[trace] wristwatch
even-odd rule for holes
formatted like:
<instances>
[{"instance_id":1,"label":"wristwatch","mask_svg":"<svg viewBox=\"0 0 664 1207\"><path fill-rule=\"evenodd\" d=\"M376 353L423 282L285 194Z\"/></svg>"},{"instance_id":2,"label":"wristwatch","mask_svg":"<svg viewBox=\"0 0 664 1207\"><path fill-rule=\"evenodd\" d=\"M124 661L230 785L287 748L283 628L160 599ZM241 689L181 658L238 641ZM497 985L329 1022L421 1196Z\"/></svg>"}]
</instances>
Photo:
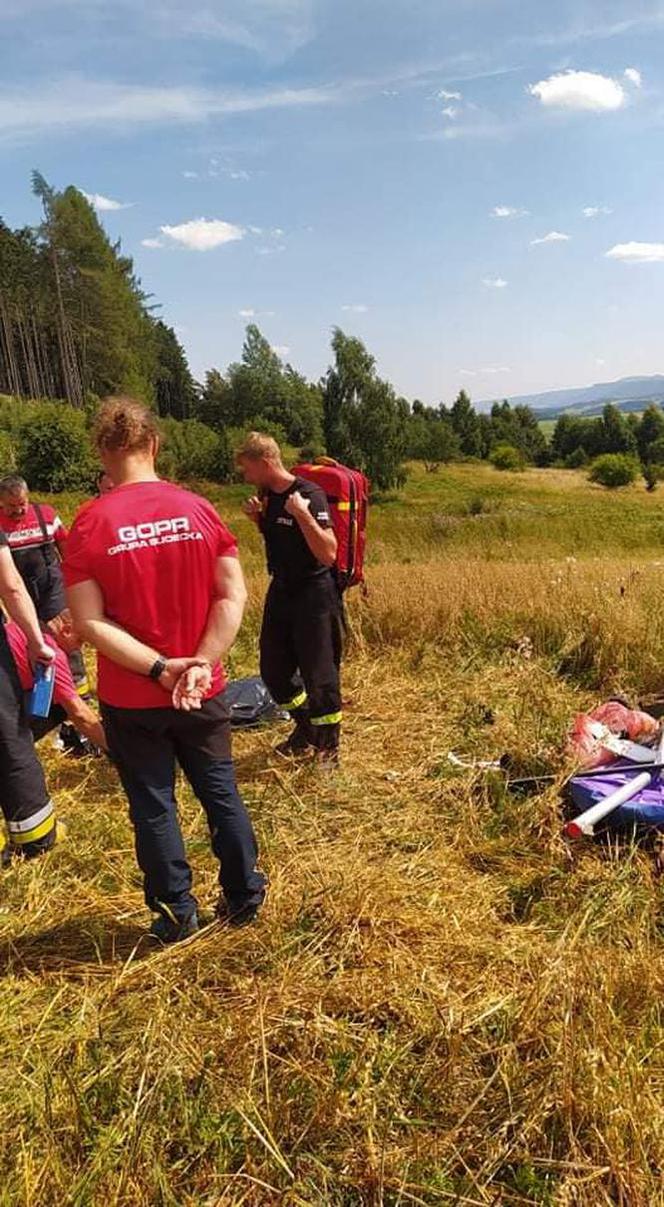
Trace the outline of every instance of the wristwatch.
<instances>
[{"instance_id":1,"label":"wristwatch","mask_svg":"<svg viewBox=\"0 0 664 1207\"><path fill-rule=\"evenodd\" d=\"M149 678L154 681L158 681L163 673L166 669L167 663L165 659L159 656L152 666L149 672Z\"/></svg>"}]
</instances>

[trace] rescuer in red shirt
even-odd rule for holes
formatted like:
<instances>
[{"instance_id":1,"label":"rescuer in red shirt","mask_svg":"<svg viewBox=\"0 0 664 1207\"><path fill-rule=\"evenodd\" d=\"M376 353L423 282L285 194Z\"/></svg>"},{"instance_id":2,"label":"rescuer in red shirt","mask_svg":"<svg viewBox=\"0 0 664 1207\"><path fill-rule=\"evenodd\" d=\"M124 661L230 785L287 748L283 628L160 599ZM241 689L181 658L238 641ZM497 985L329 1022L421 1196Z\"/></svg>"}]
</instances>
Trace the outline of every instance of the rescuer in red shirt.
<instances>
[{"instance_id":1,"label":"rescuer in red shirt","mask_svg":"<svg viewBox=\"0 0 664 1207\"><path fill-rule=\"evenodd\" d=\"M53 636L67 655L73 676L80 695L86 700L89 696L89 686L82 653L76 642L71 626L71 617L67 608L61 561L64 555L68 533L56 511L50 505L31 502L26 480L18 474L9 474L0 479L0 528L5 533L14 561L31 597L43 628Z\"/></svg>"},{"instance_id":2,"label":"rescuer in red shirt","mask_svg":"<svg viewBox=\"0 0 664 1207\"><path fill-rule=\"evenodd\" d=\"M78 693L65 653L49 635L44 635L44 644L52 649L54 682L52 706L47 717L30 716L30 726L35 740L39 741L48 733L67 719L84 742L63 747L74 757L92 752L97 748L106 749L106 740L99 717L88 703ZM10 621L4 625L5 636L16 668L21 686L26 696L32 691L35 681L34 670L30 660L27 636L17 623Z\"/></svg>"},{"instance_id":3,"label":"rescuer in red shirt","mask_svg":"<svg viewBox=\"0 0 664 1207\"><path fill-rule=\"evenodd\" d=\"M154 467L160 441L154 416L136 401L121 398L106 400L97 419L96 440L100 458L115 488L78 513L70 534L65 561L65 576L75 628L98 652L98 691L108 743L128 797L147 904L157 915L151 933L165 943L194 934L198 925L191 870L187 861L176 812L175 775L178 762L207 814L213 849L220 862L221 899L217 914L237 925L254 920L265 896L265 877L256 870L257 846L249 817L237 789L230 747L230 723L222 692L226 682L221 662L236 637L247 597L235 540L207 500L158 478Z\"/></svg>"}]
</instances>

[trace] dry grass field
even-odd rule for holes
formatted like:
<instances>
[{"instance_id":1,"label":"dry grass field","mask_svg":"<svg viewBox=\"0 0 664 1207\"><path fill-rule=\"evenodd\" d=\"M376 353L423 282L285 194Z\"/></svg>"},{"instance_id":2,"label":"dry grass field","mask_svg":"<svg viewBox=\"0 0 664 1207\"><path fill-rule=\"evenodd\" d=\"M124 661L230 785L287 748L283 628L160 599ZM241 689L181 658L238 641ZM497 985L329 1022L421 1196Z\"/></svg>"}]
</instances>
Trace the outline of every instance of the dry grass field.
<instances>
[{"instance_id":1,"label":"dry grass field","mask_svg":"<svg viewBox=\"0 0 664 1207\"><path fill-rule=\"evenodd\" d=\"M108 763L72 764L44 746L49 780L69 839L42 863L13 867L0 881L1 1207L397 1207L420 1204L653 1207L664 1202L664 924L662 889L644 850L567 845L562 839L557 785L565 772L564 735L573 712L617 689L637 698L664 689L664 505L638 488L609 496L576 474L548 471L501 475L485 467L455 467L436 476L414 475L402 495L381 499L372 511L369 598L351 600L343 768L334 780L271 755L279 729L238 736L235 747L240 782L257 827L272 892L259 925L236 933L215 925L179 948L152 954L141 937L147 923L122 793ZM253 671L263 579L259 546L238 512L241 490L211 491L239 535L253 595L246 624L231 661L234 674ZM183 787L182 817L203 910L217 895L202 813ZM469 760L511 754L516 774L553 776L535 796L510 791L503 775L452 766L449 751Z\"/></svg>"}]
</instances>

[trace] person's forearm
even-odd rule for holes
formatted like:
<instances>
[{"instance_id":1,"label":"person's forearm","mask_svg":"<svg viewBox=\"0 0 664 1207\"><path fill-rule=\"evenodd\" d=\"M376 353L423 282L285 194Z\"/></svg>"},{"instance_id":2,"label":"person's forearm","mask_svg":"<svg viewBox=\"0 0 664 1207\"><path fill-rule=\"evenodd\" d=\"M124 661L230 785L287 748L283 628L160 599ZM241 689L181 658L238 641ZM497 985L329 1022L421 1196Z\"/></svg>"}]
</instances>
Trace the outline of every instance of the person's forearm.
<instances>
[{"instance_id":1,"label":"person's forearm","mask_svg":"<svg viewBox=\"0 0 664 1207\"><path fill-rule=\"evenodd\" d=\"M103 726L96 713L84 701L73 698L63 705L68 718L80 734L94 745L107 750L107 742Z\"/></svg>"},{"instance_id":2,"label":"person's forearm","mask_svg":"<svg viewBox=\"0 0 664 1207\"><path fill-rule=\"evenodd\" d=\"M336 537L331 529L322 529L309 511L303 512L297 516L297 522L311 552L317 560L329 567L333 565L336 557L337 547Z\"/></svg>"},{"instance_id":3,"label":"person's forearm","mask_svg":"<svg viewBox=\"0 0 664 1207\"><path fill-rule=\"evenodd\" d=\"M31 645L36 646L43 642L43 637L34 605L21 579L15 584L5 589L2 597L4 605L11 619L19 625Z\"/></svg>"},{"instance_id":4,"label":"person's forearm","mask_svg":"<svg viewBox=\"0 0 664 1207\"><path fill-rule=\"evenodd\" d=\"M128 670L147 676L158 657L164 656L163 651L157 651L136 639L105 617L92 619L82 622L78 622L74 611L74 623L77 631L82 639L110 660Z\"/></svg>"},{"instance_id":5,"label":"person's forearm","mask_svg":"<svg viewBox=\"0 0 664 1207\"><path fill-rule=\"evenodd\" d=\"M206 659L213 666L223 658L234 643L242 621L246 597L239 596L232 598L215 600L211 605L204 634L196 650L196 656Z\"/></svg>"}]
</instances>

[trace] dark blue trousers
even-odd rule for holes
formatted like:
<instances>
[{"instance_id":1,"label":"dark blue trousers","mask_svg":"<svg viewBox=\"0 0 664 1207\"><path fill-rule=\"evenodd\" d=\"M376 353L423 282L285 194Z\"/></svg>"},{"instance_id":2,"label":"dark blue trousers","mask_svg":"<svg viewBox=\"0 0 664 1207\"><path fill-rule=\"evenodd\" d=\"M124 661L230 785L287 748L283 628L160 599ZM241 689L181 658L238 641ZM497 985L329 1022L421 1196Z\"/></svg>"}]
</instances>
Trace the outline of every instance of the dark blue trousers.
<instances>
[{"instance_id":1,"label":"dark blue trousers","mask_svg":"<svg viewBox=\"0 0 664 1207\"><path fill-rule=\"evenodd\" d=\"M102 715L112 757L117 766L129 802L138 862L144 876L145 901L152 910L183 919L196 909L196 900L191 891L192 875L186 856L178 819L175 792L176 770L178 763L206 812L213 851L220 862L219 882L231 913L245 905L263 902L266 879L256 868L257 846L251 822L237 788L230 747L230 722L221 694L206 702L200 711L181 712L171 708L143 709L121 708L102 705Z\"/></svg>"}]
</instances>

